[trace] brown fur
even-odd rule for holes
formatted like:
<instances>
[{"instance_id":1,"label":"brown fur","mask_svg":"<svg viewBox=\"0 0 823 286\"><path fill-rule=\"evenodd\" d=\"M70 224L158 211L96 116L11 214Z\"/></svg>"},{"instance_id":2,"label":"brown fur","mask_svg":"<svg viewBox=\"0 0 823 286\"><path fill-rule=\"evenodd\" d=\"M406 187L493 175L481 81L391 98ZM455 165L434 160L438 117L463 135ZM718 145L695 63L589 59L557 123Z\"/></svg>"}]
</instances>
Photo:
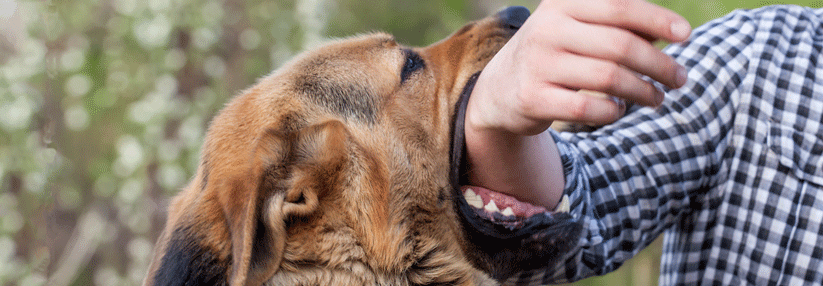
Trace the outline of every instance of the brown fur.
<instances>
[{"instance_id":1,"label":"brown fur","mask_svg":"<svg viewBox=\"0 0 823 286\"><path fill-rule=\"evenodd\" d=\"M264 285L468 285L496 283L474 267L464 252L470 241L465 237L453 206L449 174L450 130L456 102L471 76L477 74L514 32L501 26L497 18L492 17L470 24L443 41L424 48L407 48L397 44L391 36L378 33L338 41L301 55L233 99L212 121L203 147L201 163L193 180L170 204L166 228L158 240L145 285ZM409 50L418 54L425 66L401 79Z\"/></svg>"}]
</instances>

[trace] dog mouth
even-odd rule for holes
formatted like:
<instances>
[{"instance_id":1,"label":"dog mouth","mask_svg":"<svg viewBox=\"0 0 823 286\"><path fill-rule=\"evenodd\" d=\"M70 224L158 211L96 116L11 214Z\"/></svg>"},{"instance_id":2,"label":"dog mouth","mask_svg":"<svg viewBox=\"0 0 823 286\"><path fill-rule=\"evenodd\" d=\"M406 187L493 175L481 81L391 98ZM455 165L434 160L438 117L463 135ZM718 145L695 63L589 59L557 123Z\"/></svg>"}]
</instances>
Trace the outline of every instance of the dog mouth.
<instances>
[{"instance_id":1,"label":"dog mouth","mask_svg":"<svg viewBox=\"0 0 823 286\"><path fill-rule=\"evenodd\" d=\"M562 199L555 210L550 212L546 208L521 201L511 196L484 188L475 186L460 186L460 191L464 200L474 210L475 214L482 218L498 224L509 225L511 229L515 229L522 225L525 221L534 216L539 214L548 215L555 215L563 213L568 213L570 209L568 196L564 195Z\"/></svg>"},{"instance_id":2,"label":"dog mouth","mask_svg":"<svg viewBox=\"0 0 823 286\"><path fill-rule=\"evenodd\" d=\"M467 220L476 228L486 231L492 236L502 238L517 237L521 233L532 231L522 229L528 225L550 224L557 219L566 219L570 218L569 196L564 195L562 199L554 211L519 200L512 196L477 186L471 186L468 181L469 167L465 157L465 146L464 127L465 113L469 98L479 75L479 72L470 77L461 94L456 106L456 111L453 119L452 142L450 161L450 181L453 187L458 206Z\"/></svg>"},{"instance_id":3,"label":"dog mouth","mask_svg":"<svg viewBox=\"0 0 823 286\"><path fill-rule=\"evenodd\" d=\"M481 187L471 186L468 180L469 167L465 155L464 119L468 101L480 72L470 77L456 105L453 121L449 179L452 187L452 195L454 207L457 211L464 234L469 243L465 250L475 265L499 281L507 279L518 272L531 270L541 267L553 267L551 263L562 263L562 256L574 248L583 230L583 223L571 215L569 198L565 195L554 211L519 200L511 196Z\"/></svg>"},{"instance_id":4,"label":"dog mouth","mask_svg":"<svg viewBox=\"0 0 823 286\"><path fill-rule=\"evenodd\" d=\"M464 251L474 266L485 272L498 281L504 281L519 272L534 270L538 268L549 269L556 267L562 267L563 257L576 248L584 229L583 221L573 217L570 211L570 199L565 194L555 210L551 211L545 208L521 201L511 196L481 187L471 186L468 177L471 168L466 159L465 137L464 133L466 108L480 72L477 72L468 79L455 105L452 119L449 181L452 188L450 197L459 220L465 242ZM503 27L513 34L523 23L529 14L528 9L520 7L510 7L495 15Z\"/></svg>"},{"instance_id":5,"label":"dog mouth","mask_svg":"<svg viewBox=\"0 0 823 286\"><path fill-rule=\"evenodd\" d=\"M469 216L474 218L472 224L484 228L478 224L486 224L478 221L484 221L513 230L519 229L531 218L537 215L551 216L555 214L568 213L569 209L568 197L564 196L557 208L553 211L521 201L511 196L488 189L475 186L469 186L466 176L468 167L465 161L464 119L468 100L479 76L480 71L471 76L464 86L459 99L455 107L456 112L453 121L451 159L450 165L451 172L450 177L451 183L455 190L454 196L462 199L460 203L462 210L473 212ZM510 32L509 38L522 26L531 13L527 8L514 6L501 10L495 16L498 20L501 29ZM507 237L504 233L495 236Z\"/></svg>"}]
</instances>

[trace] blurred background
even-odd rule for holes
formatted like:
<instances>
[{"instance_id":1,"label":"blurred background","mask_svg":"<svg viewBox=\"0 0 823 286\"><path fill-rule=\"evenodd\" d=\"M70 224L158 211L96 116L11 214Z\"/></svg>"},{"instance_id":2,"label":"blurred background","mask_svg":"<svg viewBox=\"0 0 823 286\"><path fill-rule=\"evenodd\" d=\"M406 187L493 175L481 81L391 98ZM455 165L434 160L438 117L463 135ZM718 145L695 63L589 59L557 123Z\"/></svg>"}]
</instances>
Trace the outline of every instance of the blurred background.
<instances>
[{"instance_id":1,"label":"blurred background","mask_svg":"<svg viewBox=\"0 0 823 286\"><path fill-rule=\"evenodd\" d=\"M0 285L138 285L145 273L152 246L162 227L169 198L190 180L198 162L199 150L209 120L228 99L299 52L331 38L378 30L395 34L401 42L411 45L426 45L444 37L468 21L484 17L507 5L523 5L533 10L538 1L469 1L457 0L437 1L279 0L265 1L143 0L0 0ZM736 9L783 3L820 7L823 1L734 1L728 0L672 1L652 1L681 13L695 26ZM660 250L659 240L613 274L581 281L575 285L656 285Z\"/></svg>"}]
</instances>

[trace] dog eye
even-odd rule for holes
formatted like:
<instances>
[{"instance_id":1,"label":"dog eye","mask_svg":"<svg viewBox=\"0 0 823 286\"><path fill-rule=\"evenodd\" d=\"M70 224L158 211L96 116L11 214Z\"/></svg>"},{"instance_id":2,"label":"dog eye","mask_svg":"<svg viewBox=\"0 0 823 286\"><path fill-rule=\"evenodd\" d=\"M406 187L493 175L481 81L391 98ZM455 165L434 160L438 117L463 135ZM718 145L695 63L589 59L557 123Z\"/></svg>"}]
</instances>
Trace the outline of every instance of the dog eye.
<instances>
[{"instance_id":1,"label":"dog eye","mask_svg":"<svg viewBox=\"0 0 823 286\"><path fill-rule=\"evenodd\" d=\"M415 52L409 50L405 50L405 62L401 72L401 83L405 82L414 72L421 69L425 67L425 63L419 55Z\"/></svg>"}]
</instances>

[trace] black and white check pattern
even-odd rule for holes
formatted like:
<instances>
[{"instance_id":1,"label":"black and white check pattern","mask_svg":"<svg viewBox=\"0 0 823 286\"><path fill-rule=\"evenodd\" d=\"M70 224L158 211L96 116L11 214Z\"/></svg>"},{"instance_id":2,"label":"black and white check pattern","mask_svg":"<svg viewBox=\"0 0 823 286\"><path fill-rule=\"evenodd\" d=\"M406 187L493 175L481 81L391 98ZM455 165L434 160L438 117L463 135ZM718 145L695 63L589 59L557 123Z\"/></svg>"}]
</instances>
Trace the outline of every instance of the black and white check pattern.
<instances>
[{"instance_id":1,"label":"black and white check pattern","mask_svg":"<svg viewBox=\"0 0 823 286\"><path fill-rule=\"evenodd\" d=\"M572 201L572 213L587 222L587 232L581 240L578 249L560 263L547 262L546 269L521 273L506 284L535 285L576 280L613 271L661 234L665 233L660 285L798 285L823 284L823 10L789 6L773 6L748 11L737 11L696 29L690 42L669 47L665 50L688 69L689 81L685 87L668 91L663 107L655 108L638 108L616 123L590 134L554 133L566 169L568 194Z\"/></svg>"}]
</instances>

